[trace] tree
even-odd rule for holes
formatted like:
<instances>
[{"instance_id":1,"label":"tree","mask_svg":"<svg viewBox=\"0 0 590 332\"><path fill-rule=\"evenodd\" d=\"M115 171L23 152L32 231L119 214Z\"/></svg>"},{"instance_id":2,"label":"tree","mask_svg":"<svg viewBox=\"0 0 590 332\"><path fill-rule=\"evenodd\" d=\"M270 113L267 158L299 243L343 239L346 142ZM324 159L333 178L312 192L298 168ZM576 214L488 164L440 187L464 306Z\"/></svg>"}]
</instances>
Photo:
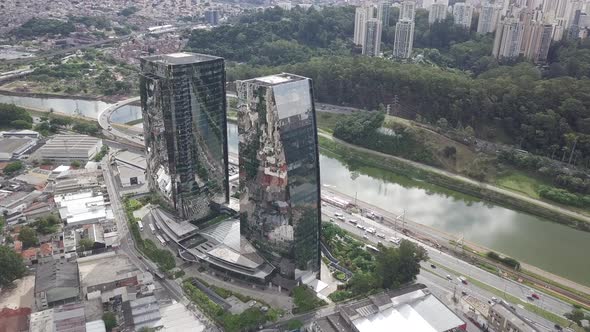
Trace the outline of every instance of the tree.
<instances>
[{"instance_id":1,"label":"tree","mask_svg":"<svg viewBox=\"0 0 590 332\"><path fill-rule=\"evenodd\" d=\"M18 237L19 240L22 241L24 249L25 248L27 248L38 245L38 241L37 232L33 229L27 226L23 227L22 227Z\"/></svg>"},{"instance_id":2,"label":"tree","mask_svg":"<svg viewBox=\"0 0 590 332\"><path fill-rule=\"evenodd\" d=\"M116 315L112 312L108 311L103 314L102 318L105 324L105 326L107 331L111 331L113 328L117 327L117 320Z\"/></svg>"},{"instance_id":3,"label":"tree","mask_svg":"<svg viewBox=\"0 0 590 332\"><path fill-rule=\"evenodd\" d=\"M82 251L87 251L93 248L94 244L94 241L88 238L84 238L79 241L79 246Z\"/></svg>"},{"instance_id":4,"label":"tree","mask_svg":"<svg viewBox=\"0 0 590 332\"><path fill-rule=\"evenodd\" d=\"M8 164L4 169L4 173L9 176L11 176L15 173L19 171L24 168L24 164L20 161L16 161Z\"/></svg>"},{"instance_id":5,"label":"tree","mask_svg":"<svg viewBox=\"0 0 590 332\"><path fill-rule=\"evenodd\" d=\"M41 234L51 234L56 232L57 230L57 226L60 222L60 221L57 217L53 215L49 215L49 216L42 218L38 218L35 224L36 228L36 231Z\"/></svg>"},{"instance_id":6,"label":"tree","mask_svg":"<svg viewBox=\"0 0 590 332\"><path fill-rule=\"evenodd\" d=\"M373 290L377 288L377 281L374 275L370 273L355 273L349 282L349 288L355 295L366 294Z\"/></svg>"},{"instance_id":7,"label":"tree","mask_svg":"<svg viewBox=\"0 0 590 332\"><path fill-rule=\"evenodd\" d=\"M13 281L23 277L27 271L22 259L20 255L15 252L11 248L4 246L0 246L0 287L5 287L10 285Z\"/></svg>"},{"instance_id":8,"label":"tree","mask_svg":"<svg viewBox=\"0 0 590 332\"><path fill-rule=\"evenodd\" d=\"M445 157L446 158L455 158L457 150L456 150L455 146L446 146L443 150L443 154Z\"/></svg>"},{"instance_id":9,"label":"tree","mask_svg":"<svg viewBox=\"0 0 590 332\"><path fill-rule=\"evenodd\" d=\"M81 165L80 161L75 160L71 162L70 166L74 168L79 168Z\"/></svg>"},{"instance_id":10,"label":"tree","mask_svg":"<svg viewBox=\"0 0 590 332\"><path fill-rule=\"evenodd\" d=\"M32 124L31 123L26 121L27 120L15 120L10 122L11 127L15 128L16 129L30 129L32 128Z\"/></svg>"},{"instance_id":11,"label":"tree","mask_svg":"<svg viewBox=\"0 0 590 332\"><path fill-rule=\"evenodd\" d=\"M375 276L380 279L381 287L388 289L392 289L397 288L404 284L414 281L420 270L420 262L429 259L426 250L422 247L407 240L402 240L400 244L399 248L379 246L380 252L376 257L376 261Z\"/></svg>"}]
</instances>

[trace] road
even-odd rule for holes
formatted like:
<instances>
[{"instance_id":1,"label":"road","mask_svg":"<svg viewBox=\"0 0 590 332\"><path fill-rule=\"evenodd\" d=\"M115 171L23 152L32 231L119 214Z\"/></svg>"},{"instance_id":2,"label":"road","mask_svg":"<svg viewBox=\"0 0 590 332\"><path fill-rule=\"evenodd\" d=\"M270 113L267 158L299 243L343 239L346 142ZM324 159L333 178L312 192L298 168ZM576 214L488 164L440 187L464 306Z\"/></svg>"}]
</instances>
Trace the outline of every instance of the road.
<instances>
[{"instance_id":1,"label":"road","mask_svg":"<svg viewBox=\"0 0 590 332\"><path fill-rule=\"evenodd\" d=\"M111 126L110 122L110 118L113 112L117 109L123 106L139 101L141 97L133 97L128 99L118 102L104 109L99 113L97 118L99 124L103 131L106 136L114 139L118 139L122 140L126 143L130 144L137 147L143 147L144 145L143 139L135 135L130 135L121 131L116 128Z\"/></svg>"},{"instance_id":2,"label":"road","mask_svg":"<svg viewBox=\"0 0 590 332\"><path fill-rule=\"evenodd\" d=\"M118 193L117 186L108 162L108 158L105 158L102 163L103 174L105 183L108 191L112 210L115 218L119 235L120 243L118 250L128 256L132 263L141 271L154 271L158 268L148 260L143 258L141 254L136 250L132 236L129 230L128 224L124 208ZM176 282L166 279L160 279L159 282L162 286L171 296L175 300L191 310L200 321L207 326L207 330L217 330L214 324L201 312L184 297L182 288Z\"/></svg>"},{"instance_id":3,"label":"road","mask_svg":"<svg viewBox=\"0 0 590 332\"><path fill-rule=\"evenodd\" d=\"M323 204L322 211L325 220L333 219L338 226L360 237L366 236L365 241L376 244L380 241L383 245L390 246L395 245L388 240L394 238L406 239L421 244L428 252L431 261L423 263L419 281L423 281L428 286L434 285L445 290L451 294L456 286L458 291L465 290L468 294L476 297L485 303L492 298L493 294L472 284L464 285L457 281L459 275L439 268L431 269L431 262L439 266L447 267L465 276L470 277L488 285L503 291L528 303L526 298L533 293L528 287L500 277L471 265L435 248L419 242L395 230L388 224L375 221L357 214L350 214L334 206ZM561 315L571 311L572 306L568 304L541 292L534 292L540 295L541 300L533 303L543 309ZM547 331L552 331L553 323L528 311L521 309L517 309L521 315L535 322L540 326L545 326ZM382 234L384 238L369 234L364 230L349 222L350 218L356 220L358 224L368 228L374 228L377 234ZM334 213L344 214L346 221L340 221L334 217ZM451 281L447 280L446 275L451 275ZM433 270L434 274L428 271Z\"/></svg>"}]
</instances>

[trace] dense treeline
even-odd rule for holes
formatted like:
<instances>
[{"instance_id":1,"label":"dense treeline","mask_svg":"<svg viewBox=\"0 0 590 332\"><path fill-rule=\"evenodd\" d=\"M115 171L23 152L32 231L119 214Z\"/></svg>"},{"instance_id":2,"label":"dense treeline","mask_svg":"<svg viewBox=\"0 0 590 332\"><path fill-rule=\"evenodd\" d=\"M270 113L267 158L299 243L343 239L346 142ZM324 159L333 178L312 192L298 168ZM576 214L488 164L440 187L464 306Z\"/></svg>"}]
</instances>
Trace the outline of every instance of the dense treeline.
<instances>
[{"instance_id":1,"label":"dense treeline","mask_svg":"<svg viewBox=\"0 0 590 332\"><path fill-rule=\"evenodd\" d=\"M349 54L351 48L350 39L353 33L354 17L354 7L328 7L320 11L312 9L306 11L298 7L290 11L285 11L277 7L261 12L241 17L239 22L234 25L226 25L216 28L211 31L199 30L193 30L187 46L193 51L197 52L222 56L227 59L259 65L276 65L308 61L313 55L330 54Z\"/></svg>"},{"instance_id":2,"label":"dense treeline","mask_svg":"<svg viewBox=\"0 0 590 332\"><path fill-rule=\"evenodd\" d=\"M312 78L314 82L315 95L320 102L354 106L375 110L380 104L391 104L397 95L407 110L405 116L412 118L418 116L433 124L443 117L453 127L460 122L464 126L474 127L477 136L481 137L484 129L487 134L484 138L495 140L500 133L510 143L521 143L524 149L543 155L550 155L554 148L570 150L576 140L576 164L587 166L590 160L590 79L579 80L568 76L542 80L540 70L525 62L514 66L502 66L489 70L474 78L462 73L418 65L394 63L385 59L362 57L329 56L314 58L307 62L275 68L249 68L237 67L230 71L229 78L243 78L271 72L288 71Z\"/></svg>"},{"instance_id":3,"label":"dense treeline","mask_svg":"<svg viewBox=\"0 0 590 332\"><path fill-rule=\"evenodd\" d=\"M590 194L590 176L582 172L573 170L569 168L565 168L556 161L550 158L517 152L501 151L498 155L499 161L533 173L549 181L555 186L566 189L573 192L584 194ZM574 154L564 149L560 150L558 146L552 146L551 158L557 158L566 162L568 161L569 157L574 157L575 153Z\"/></svg>"},{"instance_id":4,"label":"dense treeline","mask_svg":"<svg viewBox=\"0 0 590 332\"><path fill-rule=\"evenodd\" d=\"M384 120L384 113L380 112L359 112L347 117L344 117L337 122L334 131L334 136L350 143L362 146L385 153L432 165L435 165L435 161L431 153L422 147L417 140L414 133L407 128L400 127L388 128L382 128Z\"/></svg>"},{"instance_id":5,"label":"dense treeline","mask_svg":"<svg viewBox=\"0 0 590 332\"><path fill-rule=\"evenodd\" d=\"M22 108L11 104L4 104L0 103L0 128L28 129L32 127L33 118Z\"/></svg>"},{"instance_id":6,"label":"dense treeline","mask_svg":"<svg viewBox=\"0 0 590 332\"><path fill-rule=\"evenodd\" d=\"M313 78L316 98L321 102L353 106L370 110L399 100L401 115L408 118L418 118L433 125L442 119L451 127L473 127L476 137L520 146L528 151L545 156L574 150L572 164L588 167L590 163L590 93L590 42L562 42L552 46L549 58L551 63L548 69L541 69L519 59L507 64L500 64L490 56L494 35L477 36L471 31L454 26L451 17L431 27L427 23L427 12L417 10L415 47L421 47L426 61L439 66L397 63L387 59L353 56L351 45L354 16L353 7L326 9L322 11L296 9L289 12L276 8L242 17L235 25L217 28L210 31L194 31L188 45L194 50L223 56L228 59L248 63L248 65L228 64L228 80L247 78L283 71L292 72ZM399 14L395 8L391 13L389 25L384 31L384 50L391 46L393 28ZM452 67L469 70L463 71L446 67Z\"/></svg>"},{"instance_id":7,"label":"dense treeline","mask_svg":"<svg viewBox=\"0 0 590 332\"><path fill-rule=\"evenodd\" d=\"M76 30L73 22L54 19L43 19L34 17L29 20L19 27L11 31L13 35L19 38L24 38L24 39L47 35L56 36L65 36Z\"/></svg>"},{"instance_id":8,"label":"dense treeline","mask_svg":"<svg viewBox=\"0 0 590 332\"><path fill-rule=\"evenodd\" d=\"M539 195L543 198L547 199L563 204L578 207L590 207L590 195L581 195L575 194L563 189L555 188L546 186L542 186L539 190Z\"/></svg>"}]
</instances>

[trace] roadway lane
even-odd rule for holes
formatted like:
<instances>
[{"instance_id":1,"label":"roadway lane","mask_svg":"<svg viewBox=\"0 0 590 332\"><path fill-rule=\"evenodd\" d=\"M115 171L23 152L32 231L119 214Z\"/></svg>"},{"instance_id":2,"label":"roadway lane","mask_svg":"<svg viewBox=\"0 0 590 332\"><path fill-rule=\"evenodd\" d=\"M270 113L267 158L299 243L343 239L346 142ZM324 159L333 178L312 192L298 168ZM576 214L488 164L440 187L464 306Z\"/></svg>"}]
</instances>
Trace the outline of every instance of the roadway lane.
<instances>
[{"instance_id":1,"label":"roadway lane","mask_svg":"<svg viewBox=\"0 0 590 332\"><path fill-rule=\"evenodd\" d=\"M431 261L435 263L449 268L465 276L473 278L500 290L521 299L527 303L526 297L532 293L528 287L500 277L469 264L432 247L408 237L396 230L388 224L383 224L356 214L349 214L341 209L334 206L323 203L322 210L326 220L332 219L340 227L362 238L366 241L376 244L380 241L383 245L390 246L395 245L388 239L395 238L407 239L419 244L427 250ZM547 295L536 292L542 299L533 303L545 310L561 315L572 310L570 305ZM444 286L448 291L452 292L454 286L458 284L457 278L459 276L447 271L437 271L438 277L422 269L421 276L440 286ZM477 297L486 302L494 295L471 284L467 286L470 294L475 291ZM553 326L553 323L525 310L519 310L526 317L545 326ZM370 227L376 229L376 235L369 234L348 221L353 219L366 228ZM446 274L452 275L452 282L440 284L440 280L446 280ZM346 221L339 221L333 213L343 213ZM423 267L430 269L430 263L424 263ZM381 233L385 239L376 236ZM461 283L459 286L464 287Z\"/></svg>"},{"instance_id":2,"label":"roadway lane","mask_svg":"<svg viewBox=\"0 0 590 332\"><path fill-rule=\"evenodd\" d=\"M144 259L142 255L135 249L134 242L128 226L124 208L118 193L117 186L112 171L108 162L108 158L105 158L102 163L103 174L110 200L111 206L117 226L120 242L119 250L123 252L140 271L156 271L158 267L148 259ZM202 323L206 325L207 329L217 331L218 329L197 307L191 304L189 300L184 297L183 291L179 284L173 281L166 279L159 279L158 281L162 286L177 302L181 303L195 314L195 315Z\"/></svg>"},{"instance_id":3,"label":"roadway lane","mask_svg":"<svg viewBox=\"0 0 590 332\"><path fill-rule=\"evenodd\" d=\"M117 109L123 106L139 101L141 97L134 97L118 102L104 109L99 113L97 118L100 126L108 137L121 139L130 144L139 147L143 147L144 145L143 139L139 138L138 136L132 135L125 133L110 125L110 119L113 112Z\"/></svg>"}]
</instances>

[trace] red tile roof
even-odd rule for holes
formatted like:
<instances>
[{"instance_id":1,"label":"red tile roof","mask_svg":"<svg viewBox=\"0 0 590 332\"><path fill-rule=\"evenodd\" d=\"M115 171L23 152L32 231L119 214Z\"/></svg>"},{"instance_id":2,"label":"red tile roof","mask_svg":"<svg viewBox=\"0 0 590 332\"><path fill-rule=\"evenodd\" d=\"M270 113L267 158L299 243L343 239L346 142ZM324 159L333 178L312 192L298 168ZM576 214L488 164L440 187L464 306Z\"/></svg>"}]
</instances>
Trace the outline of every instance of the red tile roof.
<instances>
[{"instance_id":1,"label":"red tile roof","mask_svg":"<svg viewBox=\"0 0 590 332\"><path fill-rule=\"evenodd\" d=\"M26 250L24 250L21 254L21 256L25 259L31 260L37 257L37 253L39 249L40 248L30 248Z\"/></svg>"},{"instance_id":2,"label":"red tile roof","mask_svg":"<svg viewBox=\"0 0 590 332\"><path fill-rule=\"evenodd\" d=\"M49 256L53 254L53 247L51 243L45 243L40 246L40 252L42 257L44 257Z\"/></svg>"}]
</instances>

